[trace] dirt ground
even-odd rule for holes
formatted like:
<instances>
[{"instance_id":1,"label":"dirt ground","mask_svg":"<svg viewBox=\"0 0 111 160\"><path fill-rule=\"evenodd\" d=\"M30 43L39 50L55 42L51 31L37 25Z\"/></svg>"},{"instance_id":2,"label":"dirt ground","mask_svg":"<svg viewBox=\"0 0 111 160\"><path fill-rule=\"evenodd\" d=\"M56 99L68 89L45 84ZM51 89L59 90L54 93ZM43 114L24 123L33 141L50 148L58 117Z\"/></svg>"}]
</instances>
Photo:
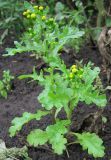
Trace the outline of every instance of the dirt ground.
<instances>
[{"instance_id":1,"label":"dirt ground","mask_svg":"<svg viewBox=\"0 0 111 160\"><path fill-rule=\"evenodd\" d=\"M41 106L37 100L37 96L38 96L42 89L37 83L37 82L28 83L28 80L18 80L17 77L18 76L25 73L31 73L32 71L33 66L40 66L40 60L35 60L35 58L29 56L31 55L27 53L23 54L19 54L13 57L8 57L6 58L1 55L4 53L4 49L1 48L0 53L0 78L2 75L2 71L10 68L11 74L15 76L15 78L12 83L12 90L9 94L7 100L1 98L0 101L0 138L4 140L6 143L7 147L11 148L9 147L15 146L20 147L26 144L25 140L26 136L32 129L37 128L45 128L50 122L51 124L51 117L47 117L42 120L39 122L33 121L24 126L22 130L16 137L12 138L9 137L8 130L11 124L12 119L17 116L21 116L23 112L28 111L26 112L31 112L33 113L40 108L41 108ZM94 160L93 156L88 156L87 151L83 151L80 145L76 144L68 147L67 149L69 153L69 159L65 151L62 156L58 156L54 154L49 150L48 150L43 147L33 148L34 147L29 147L29 153L30 157L34 160ZM95 66L99 66L102 71L102 61L97 49L91 48L86 46L82 48L80 52L76 55L63 53L62 57L64 60L68 67L72 65L77 60L83 59L83 62L86 63L90 60L90 61L94 62ZM108 102L103 115L107 117L107 122L104 127L99 134L102 139L103 139L106 149L105 151L106 153L104 158L98 158L98 160L111 160L111 102ZM83 124L84 119L87 115L96 111L96 106L92 105L93 106L87 106L84 104L79 104L77 108L75 109L73 117L73 129L76 130L80 129ZM106 81L106 75L102 72L101 71L101 76L104 86L108 85L107 84Z\"/></svg>"}]
</instances>

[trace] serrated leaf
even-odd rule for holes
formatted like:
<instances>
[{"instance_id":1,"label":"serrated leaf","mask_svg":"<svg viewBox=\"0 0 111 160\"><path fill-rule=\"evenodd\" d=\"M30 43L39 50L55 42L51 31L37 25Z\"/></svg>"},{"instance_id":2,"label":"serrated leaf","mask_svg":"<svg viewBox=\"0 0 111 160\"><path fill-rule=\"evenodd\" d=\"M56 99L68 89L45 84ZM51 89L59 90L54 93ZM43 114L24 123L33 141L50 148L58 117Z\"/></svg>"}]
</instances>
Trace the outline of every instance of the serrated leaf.
<instances>
[{"instance_id":1,"label":"serrated leaf","mask_svg":"<svg viewBox=\"0 0 111 160\"><path fill-rule=\"evenodd\" d=\"M88 154L92 154L95 158L102 157L106 154L104 153L105 147L103 146L103 142L101 138L96 135L95 133L83 132L82 134L78 133L74 133L74 134L77 138L77 140L80 144L82 146L83 150L88 150Z\"/></svg>"},{"instance_id":2,"label":"serrated leaf","mask_svg":"<svg viewBox=\"0 0 111 160\"><path fill-rule=\"evenodd\" d=\"M50 142L52 144L52 148L56 154L57 153L59 155L61 155L63 152L64 149L65 151L66 147L67 146L65 146L67 142L67 139L63 137L65 136L58 134L53 138L55 139L51 139Z\"/></svg>"},{"instance_id":3,"label":"serrated leaf","mask_svg":"<svg viewBox=\"0 0 111 160\"><path fill-rule=\"evenodd\" d=\"M15 136L16 133L21 130L23 125L34 119L39 120L41 119L41 117L46 115L50 113L47 111L43 111L39 110L38 112L34 114L30 113L27 112L23 113L22 117L17 117L12 120L12 125L9 129L9 132L11 137Z\"/></svg>"},{"instance_id":4,"label":"serrated leaf","mask_svg":"<svg viewBox=\"0 0 111 160\"><path fill-rule=\"evenodd\" d=\"M15 135L17 131L20 131L23 125L30 121L33 117L34 116L30 113L26 112L22 114L24 115L21 117L17 117L12 120L12 125L9 129L9 132L11 137Z\"/></svg>"},{"instance_id":5,"label":"serrated leaf","mask_svg":"<svg viewBox=\"0 0 111 160\"><path fill-rule=\"evenodd\" d=\"M68 105L69 102L73 93L73 90L72 89L68 87L68 83L67 79L65 82L64 78L60 77L62 76L58 74L54 74L56 75L53 75L52 80L50 76L48 76L46 77L44 85L45 85L45 88L39 96L38 99L39 101L46 110L50 110L51 109L55 106L58 110L59 109L67 105Z\"/></svg>"},{"instance_id":6,"label":"serrated leaf","mask_svg":"<svg viewBox=\"0 0 111 160\"><path fill-rule=\"evenodd\" d=\"M66 125L67 127L70 123L70 121L68 120L62 120L57 122L56 123L56 124L48 126L46 130L47 133L51 135L49 136L52 137L55 135L53 134L60 133L58 134L63 134L67 133L67 130Z\"/></svg>"},{"instance_id":7,"label":"serrated leaf","mask_svg":"<svg viewBox=\"0 0 111 160\"><path fill-rule=\"evenodd\" d=\"M95 94L95 97L94 95L93 97L94 94L92 94L92 98L91 97L93 104L94 102L97 106L101 107L105 107L107 103L106 95L102 94L104 95Z\"/></svg>"},{"instance_id":8,"label":"serrated leaf","mask_svg":"<svg viewBox=\"0 0 111 160\"><path fill-rule=\"evenodd\" d=\"M28 135L27 140L30 145L34 145L35 147L39 145L42 145L48 142L52 145L52 149L53 149L55 153L59 154L59 155L63 153L63 152L66 148L65 144L67 143L67 139L64 136L64 134L66 134L68 130L67 127L70 123L70 121L68 120L60 120L62 121L57 121L56 124L48 126L46 129L46 131L43 131L39 129L37 129L33 131Z\"/></svg>"},{"instance_id":9,"label":"serrated leaf","mask_svg":"<svg viewBox=\"0 0 111 160\"><path fill-rule=\"evenodd\" d=\"M24 8L27 9L31 9L29 10L34 11L33 7L32 6L29 2L25 1L24 2Z\"/></svg>"},{"instance_id":10,"label":"serrated leaf","mask_svg":"<svg viewBox=\"0 0 111 160\"><path fill-rule=\"evenodd\" d=\"M75 31L71 28L67 29L67 28L68 27L64 28L64 32L62 36L61 35L59 43L57 43L53 51L52 50L53 55L57 55L58 51L64 46L64 43L65 45L67 41L71 39L76 39L82 37L84 35L84 31L79 31L73 32ZM66 30L66 34L65 32Z\"/></svg>"},{"instance_id":11,"label":"serrated leaf","mask_svg":"<svg viewBox=\"0 0 111 160\"><path fill-rule=\"evenodd\" d=\"M47 115L51 112L47 111L44 111L38 110L37 113L36 112L33 116L36 120L40 120L41 118L42 117Z\"/></svg>"},{"instance_id":12,"label":"serrated leaf","mask_svg":"<svg viewBox=\"0 0 111 160\"><path fill-rule=\"evenodd\" d=\"M27 140L29 144L35 146L35 147L39 145L44 145L48 140L48 136L46 132L39 129L37 129L33 131L28 135Z\"/></svg>"},{"instance_id":13,"label":"serrated leaf","mask_svg":"<svg viewBox=\"0 0 111 160\"><path fill-rule=\"evenodd\" d=\"M100 71L99 67L95 67L93 70L91 67L91 63L88 63L87 66L84 66L83 79L84 79L86 83L92 84L95 79L96 79L100 72Z\"/></svg>"},{"instance_id":14,"label":"serrated leaf","mask_svg":"<svg viewBox=\"0 0 111 160\"><path fill-rule=\"evenodd\" d=\"M94 103L95 104L99 107L105 107L107 103L106 95L102 93L101 92L100 90L95 88L94 83L97 77L99 76L100 70L98 67L94 67L92 70L92 65L93 67L92 63L89 62L88 64L84 66L83 71L82 80L83 80L81 84L81 82L77 84L78 86L78 87L77 89L75 84L75 88L74 91L75 89L74 95L75 93L75 100L76 98L78 103L79 101L84 102L89 105L90 104Z\"/></svg>"},{"instance_id":15,"label":"serrated leaf","mask_svg":"<svg viewBox=\"0 0 111 160\"><path fill-rule=\"evenodd\" d=\"M66 128L70 123L70 121L68 120L63 120L56 122L56 124L48 126L46 129L46 131L49 137L49 143L52 144L52 147L55 153L59 154L59 155L63 153L63 152L66 148L65 144L67 143L67 139L66 138L65 139L63 135L67 133L68 129Z\"/></svg>"}]
</instances>

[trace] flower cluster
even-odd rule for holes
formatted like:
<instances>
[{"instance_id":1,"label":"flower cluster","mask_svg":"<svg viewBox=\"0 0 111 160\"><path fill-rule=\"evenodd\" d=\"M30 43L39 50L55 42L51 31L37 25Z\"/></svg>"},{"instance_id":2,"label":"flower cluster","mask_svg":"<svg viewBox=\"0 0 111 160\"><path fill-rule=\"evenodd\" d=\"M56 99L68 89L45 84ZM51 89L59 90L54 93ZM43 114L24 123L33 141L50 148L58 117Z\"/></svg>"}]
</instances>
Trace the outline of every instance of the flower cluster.
<instances>
[{"instance_id":1,"label":"flower cluster","mask_svg":"<svg viewBox=\"0 0 111 160\"><path fill-rule=\"evenodd\" d=\"M51 17L48 18L46 14L47 10L47 8L45 8L42 6L33 6L33 8L31 9L29 9L23 12L23 16L24 16L29 19L34 20L36 19L44 21L46 24L50 26L50 25L54 25L54 21L55 23L54 18L49 18Z\"/></svg>"},{"instance_id":2,"label":"flower cluster","mask_svg":"<svg viewBox=\"0 0 111 160\"><path fill-rule=\"evenodd\" d=\"M69 73L69 78L72 79L76 76L77 77L82 78L83 70L82 68L77 68L77 66L76 65L72 65L70 75Z\"/></svg>"},{"instance_id":3,"label":"flower cluster","mask_svg":"<svg viewBox=\"0 0 111 160\"><path fill-rule=\"evenodd\" d=\"M23 15L27 17L28 18L35 19L36 18L36 14L32 12L30 11L32 10L28 10L24 12L23 11Z\"/></svg>"},{"instance_id":4,"label":"flower cluster","mask_svg":"<svg viewBox=\"0 0 111 160\"><path fill-rule=\"evenodd\" d=\"M43 12L44 7L42 6L33 6L33 11L31 10L27 10L23 12L23 16L27 17L26 18L34 19L38 16L36 15L41 12L42 10ZM42 20L46 20L46 16L44 14L41 18Z\"/></svg>"}]
</instances>

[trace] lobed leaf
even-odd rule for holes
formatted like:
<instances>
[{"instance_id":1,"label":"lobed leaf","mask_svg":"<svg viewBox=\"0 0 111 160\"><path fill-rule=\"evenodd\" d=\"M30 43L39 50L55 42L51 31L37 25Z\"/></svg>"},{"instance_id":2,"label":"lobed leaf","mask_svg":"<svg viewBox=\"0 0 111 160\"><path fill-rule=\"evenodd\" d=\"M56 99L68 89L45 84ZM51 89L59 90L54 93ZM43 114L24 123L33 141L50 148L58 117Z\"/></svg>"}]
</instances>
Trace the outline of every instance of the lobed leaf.
<instances>
[{"instance_id":1,"label":"lobed leaf","mask_svg":"<svg viewBox=\"0 0 111 160\"><path fill-rule=\"evenodd\" d=\"M11 137L16 136L14 135L18 132L16 131L20 131L21 130L23 125L34 119L39 120L41 119L41 117L46 115L50 113L47 111L41 111L39 110L38 112L34 114L26 112L23 113L22 117L17 117L12 120L12 125L9 129L9 132Z\"/></svg>"},{"instance_id":2,"label":"lobed leaf","mask_svg":"<svg viewBox=\"0 0 111 160\"><path fill-rule=\"evenodd\" d=\"M48 142L52 145L52 149L53 149L55 153L59 154L59 155L63 153L63 152L66 148L65 144L67 143L67 139L65 137L64 139L64 134L66 134L68 130L66 127L70 124L70 121L68 120L62 120L57 122L56 123L56 124L48 126L45 131L43 131L39 129L37 129L33 131L28 135L27 140L30 145L34 145L36 148L36 146L46 144L44 143Z\"/></svg>"},{"instance_id":3,"label":"lobed leaf","mask_svg":"<svg viewBox=\"0 0 111 160\"><path fill-rule=\"evenodd\" d=\"M39 129L37 129L33 131L28 135L27 140L29 144L35 146L35 147L39 145L44 145L48 140L48 136L46 132Z\"/></svg>"},{"instance_id":4,"label":"lobed leaf","mask_svg":"<svg viewBox=\"0 0 111 160\"><path fill-rule=\"evenodd\" d=\"M103 142L101 138L96 135L95 133L83 132L82 134L78 133L74 133L74 134L77 138L77 140L80 144L82 146L83 150L88 150L88 154L92 154L95 158L102 157L103 157L105 153L104 154L105 147L103 146Z\"/></svg>"}]
</instances>

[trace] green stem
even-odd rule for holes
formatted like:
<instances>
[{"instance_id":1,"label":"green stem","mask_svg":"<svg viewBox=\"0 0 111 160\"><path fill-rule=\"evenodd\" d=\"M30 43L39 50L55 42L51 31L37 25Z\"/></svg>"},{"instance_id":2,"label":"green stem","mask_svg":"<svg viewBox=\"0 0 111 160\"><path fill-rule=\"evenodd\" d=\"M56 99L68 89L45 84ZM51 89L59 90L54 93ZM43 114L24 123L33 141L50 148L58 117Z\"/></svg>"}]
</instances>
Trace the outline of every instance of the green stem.
<instances>
[{"instance_id":1,"label":"green stem","mask_svg":"<svg viewBox=\"0 0 111 160\"><path fill-rule=\"evenodd\" d=\"M106 11L104 5L104 0L95 0L95 2L98 12L97 23L97 27L101 27L102 25L102 23L106 15Z\"/></svg>"}]
</instances>

